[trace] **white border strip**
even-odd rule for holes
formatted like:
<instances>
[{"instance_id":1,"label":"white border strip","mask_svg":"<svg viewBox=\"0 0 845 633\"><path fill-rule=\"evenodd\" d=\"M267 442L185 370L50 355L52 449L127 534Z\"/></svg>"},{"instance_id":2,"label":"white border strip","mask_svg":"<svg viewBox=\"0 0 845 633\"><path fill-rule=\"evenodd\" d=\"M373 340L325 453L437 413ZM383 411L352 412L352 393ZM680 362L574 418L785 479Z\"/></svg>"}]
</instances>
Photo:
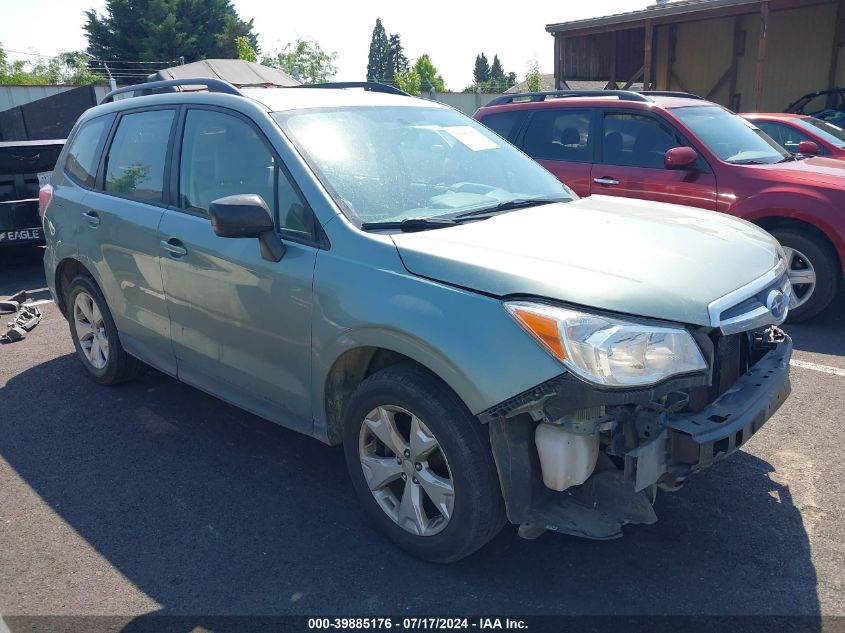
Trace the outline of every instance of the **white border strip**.
<instances>
[{"instance_id":1,"label":"white border strip","mask_svg":"<svg viewBox=\"0 0 845 633\"><path fill-rule=\"evenodd\" d=\"M836 367L829 366L793 359L789 362L791 366L820 372L838 376L845 377L845 369L836 368Z\"/></svg>"}]
</instances>

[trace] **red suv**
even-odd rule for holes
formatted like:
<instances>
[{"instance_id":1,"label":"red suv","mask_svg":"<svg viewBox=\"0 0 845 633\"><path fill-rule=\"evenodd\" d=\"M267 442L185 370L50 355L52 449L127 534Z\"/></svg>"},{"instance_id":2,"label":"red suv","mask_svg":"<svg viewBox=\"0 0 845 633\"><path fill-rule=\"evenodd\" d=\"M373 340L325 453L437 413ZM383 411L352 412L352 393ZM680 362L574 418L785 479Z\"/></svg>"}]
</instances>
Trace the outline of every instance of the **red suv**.
<instances>
[{"instance_id":1,"label":"red suv","mask_svg":"<svg viewBox=\"0 0 845 633\"><path fill-rule=\"evenodd\" d=\"M801 321L816 315L832 301L842 280L845 261L845 161L790 154L750 122L720 106L686 93L610 91L564 91L503 95L477 111L475 117L538 161L581 196L602 195L631 197L692 206L728 213L755 223L772 233L784 248L797 303L790 312L791 321Z\"/></svg>"}]
</instances>

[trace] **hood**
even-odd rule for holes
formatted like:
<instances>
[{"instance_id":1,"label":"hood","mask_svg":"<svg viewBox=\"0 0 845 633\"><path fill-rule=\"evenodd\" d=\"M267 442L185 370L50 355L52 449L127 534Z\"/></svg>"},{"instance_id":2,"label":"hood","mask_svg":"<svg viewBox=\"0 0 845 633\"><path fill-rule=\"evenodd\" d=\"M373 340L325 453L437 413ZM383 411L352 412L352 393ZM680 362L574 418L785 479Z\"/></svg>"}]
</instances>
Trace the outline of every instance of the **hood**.
<instances>
[{"instance_id":1,"label":"hood","mask_svg":"<svg viewBox=\"0 0 845 633\"><path fill-rule=\"evenodd\" d=\"M409 273L496 296L531 295L598 309L700 325L709 325L708 304L770 271L778 262L778 244L770 235L749 223L719 213L653 202L596 195L572 202L551 204L506 213L486 220L422 232L398 234L391 236Z\"/></svg>"},{"instance_id":2,"label":"hood","mask_svg":"<svg viewBox=\"0 0 845 633\"><path fill-rule=\"evenodd\" d=\"M841 158L823 157L815 157L805 159L767 165L754 165L748 167L763 168L772 176L772 172L781 174L791 181L798 179L803 183L811 183L841 189L845 188L845 163Z\"/></svg>"}]
</instances>

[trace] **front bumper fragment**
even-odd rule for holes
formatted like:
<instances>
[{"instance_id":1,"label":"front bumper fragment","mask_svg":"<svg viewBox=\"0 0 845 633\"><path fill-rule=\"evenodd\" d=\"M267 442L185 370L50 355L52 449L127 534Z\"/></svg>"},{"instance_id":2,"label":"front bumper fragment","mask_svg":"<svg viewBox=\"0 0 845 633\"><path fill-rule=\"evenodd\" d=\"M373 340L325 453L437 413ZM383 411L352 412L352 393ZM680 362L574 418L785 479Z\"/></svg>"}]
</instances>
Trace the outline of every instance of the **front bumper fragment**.
<instances>
[{"instance_id":1,"label":"front bumper fragment","mask_svg":"<svg viewBox=\"0 0 845 633\"><path fill-rule=\"evenodd\" d=\"M737 380L735 384L705 409L695 413L680 413L667 415L665 422L669 441L668 476L660 483L671 488L674 483L679 484L689 475L705 468L731 454L739 448L770 419L790 394L789 363L792 351L792 340L783 333L783 339Z\"/></svg>"}]
</instances>

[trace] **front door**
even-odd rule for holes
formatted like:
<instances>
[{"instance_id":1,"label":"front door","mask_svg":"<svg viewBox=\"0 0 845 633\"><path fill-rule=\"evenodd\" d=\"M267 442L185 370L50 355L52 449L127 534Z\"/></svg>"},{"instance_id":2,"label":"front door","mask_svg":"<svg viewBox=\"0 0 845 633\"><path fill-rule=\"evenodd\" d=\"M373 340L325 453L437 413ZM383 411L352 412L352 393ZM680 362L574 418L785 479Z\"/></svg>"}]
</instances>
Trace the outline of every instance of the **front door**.
<instances>
[{"instance_id":1,"label":"front door","mask_svg":"<svg viewBox=\"0 0 845 633\"><path fill-rule=\"evenodd\" d=\"M172 326L172 337L180 378L267 418L311 434L310 392L312 288L313 273L317 251L314 218L260 131L248 120L227 110L195 108L186 111L179 159L178 204L165 212L160 227L162 273ZM257 238L221 238L214 234L207 212L211 201L225 196L245 193L259 194L274 213L276 224L288 250L279 263L262 259Z\"/></svg>"},{"instance_id":2,"label":"front door","mask_svg":"<svg viewBox=\"0 0 845 633\"><path fill-rule=\"evenodd\" d=\"M602 116L601 152L592 169L590 190L592 194L620 196L664 202L715 210L717 201L717 184L713 172L701 156L695 165L687 169L667 169L664 165L665 152L673 147L689 145L677 132L655 116L628 112L606 111Z\"/></svg>"}]
</instances>

